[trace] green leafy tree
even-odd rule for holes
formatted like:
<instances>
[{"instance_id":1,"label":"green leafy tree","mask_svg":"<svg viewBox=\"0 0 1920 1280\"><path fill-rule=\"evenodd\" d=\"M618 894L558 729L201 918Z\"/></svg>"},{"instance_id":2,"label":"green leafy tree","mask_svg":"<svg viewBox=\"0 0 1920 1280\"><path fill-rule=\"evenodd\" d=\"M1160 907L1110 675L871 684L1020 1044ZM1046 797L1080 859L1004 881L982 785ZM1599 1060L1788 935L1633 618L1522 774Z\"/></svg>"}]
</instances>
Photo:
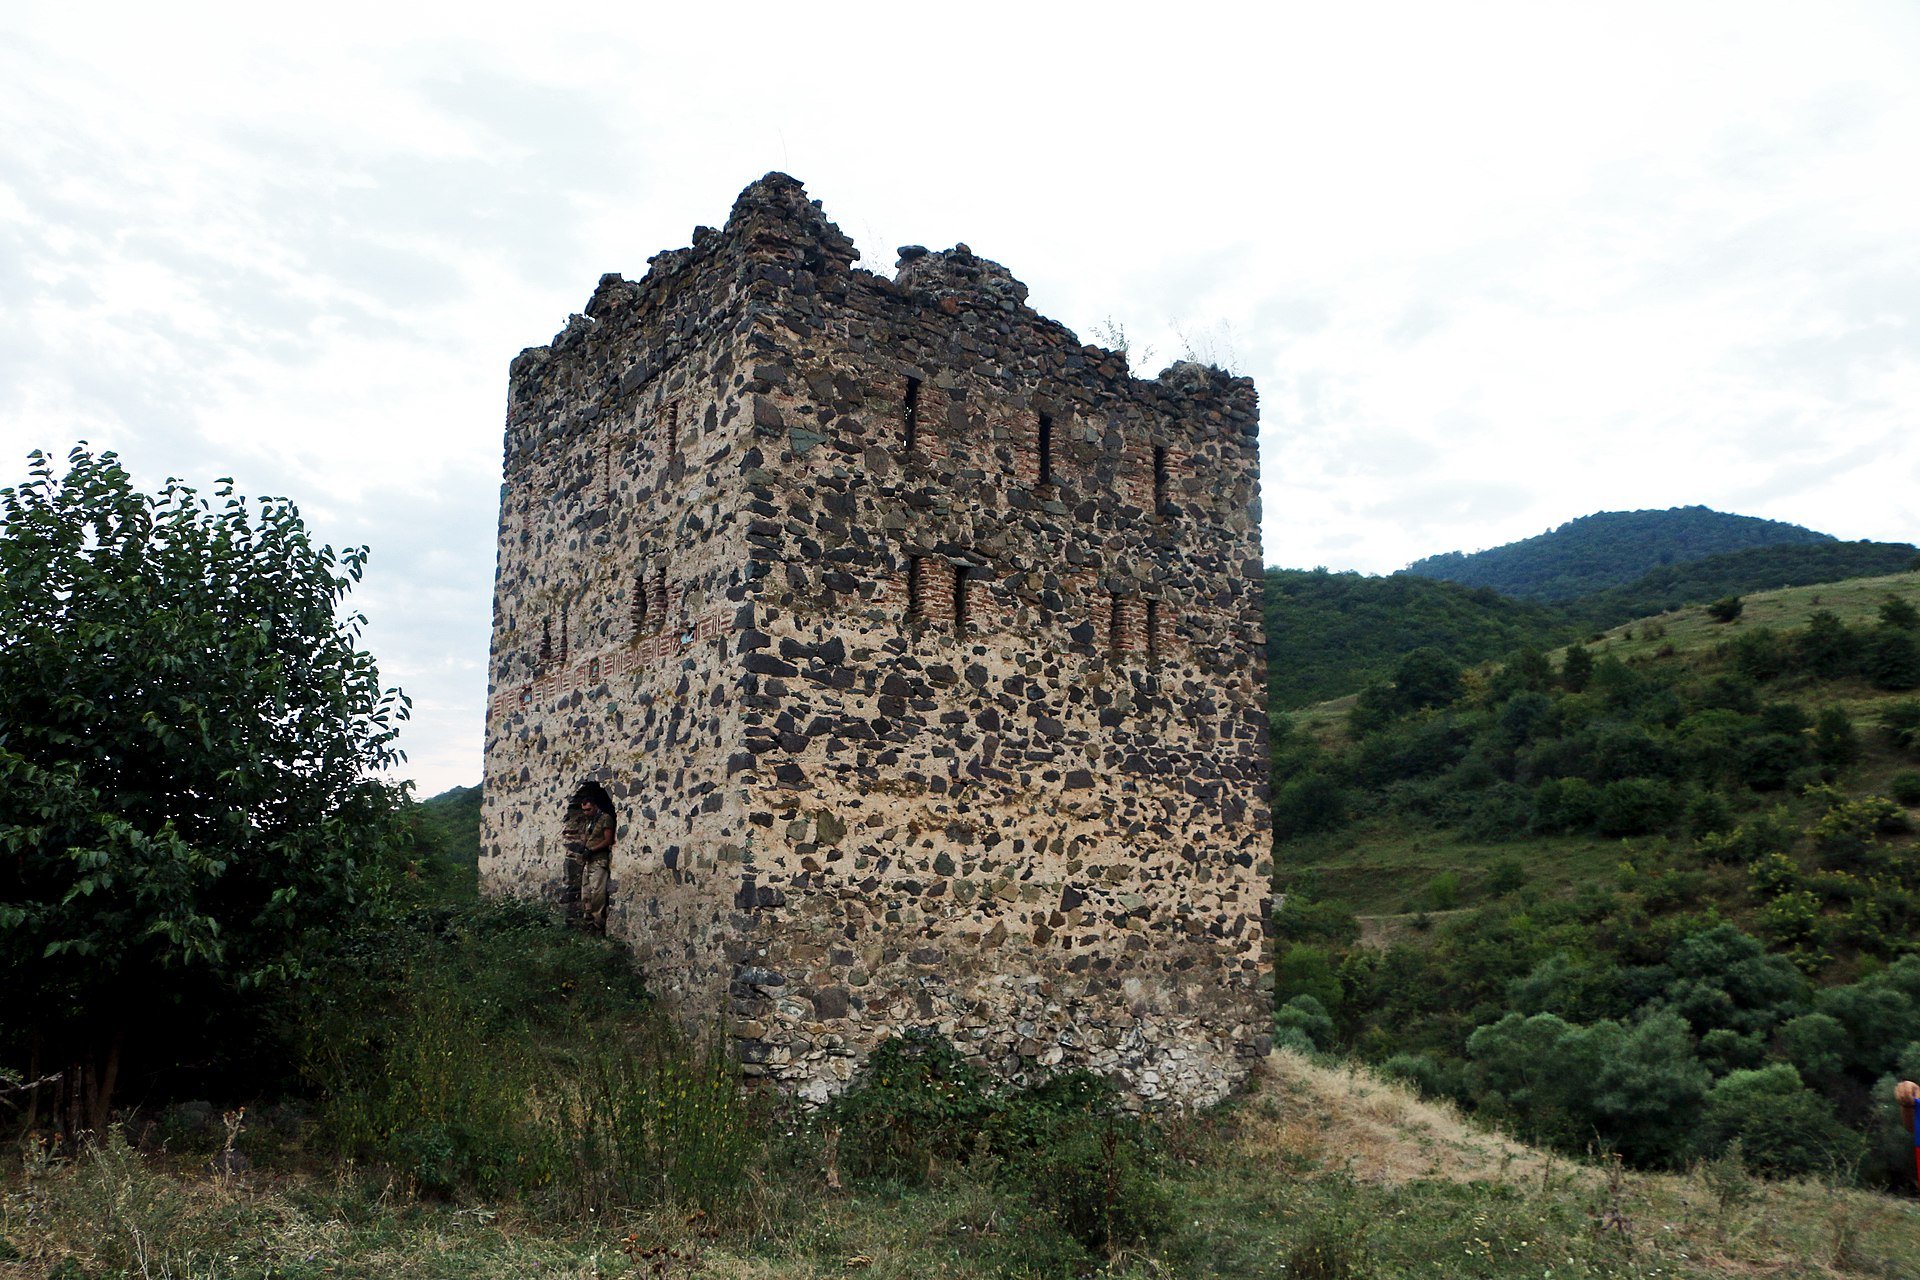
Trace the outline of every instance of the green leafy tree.
<instances>
[{"instance_id":1,"label":"green leafy tree","mask_svg":"<svg viewBox=\"0 0 1920 1280\"><path fill-rule=\"evenodd\" d=\"M1591 651L1582 645L1573 645L1567 649L1563 658L1560 680L1562 687L1569 692L1578 693L1585 690L1591 679L1594 663Z\"/></svg>"},{"instance_id":2,"label":"green leafy tree","mask_svg":"<svg viewBox=\"0 0 1920 1280\"><path fill-rule=\"evenodd\" d=\"M1707 615L1714 621L1723 624L1734 622L1744 610L1744 602L1739 596L1727 596L1712 602L1706 608Z\"/></svg>"},{"instance_id":3,"label":"green leafy tree","mask_svg":"<svg viewBox=\"0 0 1920 1280\"><path fill-rule=\"evenodd\" d=\"M126 1055L155 1064L247 995L300 976L322 930L349 917L378 892L378 870L393 867L402 792L378 777L401 758L393 740L408 705L397 691L381 688L372 658L358 646L363 619L339 608L362 572L366 552L315 546L292 504L270 498L252 506L223 481L210 500L174 480L153 496L138 491L115 457L79 446L63 476L37 452L26 483L0 490L0 858L0 956L11 990L0 1017L0 1048L36 1074L59 1071L59 1119L76 1129L103 1126Z\"/></svg>"},{"instance_id":4,"label":"green leafy tree","mask_svg":"<svg viewBox=\"0 0 1920 1280\"><path fill-rule=\"evenodd\" d=\"M1906 699L1885 706L1879 723L1887 737L1896 747L1909 752L1920 753L1920 700Z\"/></svg>"},{"instance_id":5,"label":"green leafy tree","mask_svg":"<svg viewBox=\"0 0 1920 1280\"><path fill-rule=\"evenodd\" d=\"M1819 609L1809 615L1806 628L1796 639L1795 646L1803 668L1822 679L1836 679L1851 673L1858 664L1861 645L1859 636L1849 628L1831 610Z\"/></svg>"},{"instance_id":6,"label":"green leafy tree","mask_svg":"<svg viewBox=\"0 0 1920 1280\"><path fill-rule=\"evenodd\" d=\"M1889 593L1878 607L1878 618L1884 627L1909 631L1920 630L1920 610L1911 602L1901 597Z\"/></svg>"},{"instance_id":7,"label":"green leafy tree","mask_svg":"<svg viewBox=\"0 0 1920 1280\"><path fill-rule=\"evenodd\" d=\"M1853 1164L1864 1151L1862 1135L1841 1125L1830 1102L1805 1086L1792 1065L1775 1063L1756 1069L1734 1071L1714 1085L1708 1096L1700 1137L1705 1150L1717 1152L1738 1139L1744 1155L1756 1169L1778 1176L1809 1175Z\"/></svg>"},{"instance_id":8,"label":"green leafy tree","mask_svg":"<svg viewBox=\"0 0 1920 1280\"><path fill-rule=\"evenodd\" d=\"M1841 707L1828 707L1821 711L1816 720L1813 732L1813 751L1815 759L1822 765L1836 773L1851 767L1859 762L1863 748L1852 720Z\"/></svg>"},{"instance_id":9,"label":"green leafy tree","mask_svg":"<svg viewBox=\"0 0 1920 1280\"><path fill-rule=\"evenodd\" d=\"M1877 688L1892 691L1903 691L1920 687L1920 637L1915 631L1882 624L1873 630L1867 643L1864 661L1865 674Z\"/></svg>"}]
</instances>

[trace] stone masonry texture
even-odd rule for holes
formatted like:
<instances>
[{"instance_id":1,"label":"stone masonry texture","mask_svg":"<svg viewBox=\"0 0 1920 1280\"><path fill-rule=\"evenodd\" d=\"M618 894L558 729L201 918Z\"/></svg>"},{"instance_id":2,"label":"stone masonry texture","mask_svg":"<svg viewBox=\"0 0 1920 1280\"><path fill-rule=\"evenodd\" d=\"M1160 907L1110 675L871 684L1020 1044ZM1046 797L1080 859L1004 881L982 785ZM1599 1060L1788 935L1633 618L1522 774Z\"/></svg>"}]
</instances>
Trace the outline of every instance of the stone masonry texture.
<instances>
[{"instance_id":1,"label":"stone masonry texture","mask_svg":"<svg viewBox=\"0 0 1920 1280\"><path fill-rule=\"evenodd\" d=\"M587 783L605 789L618 817L609 930L631 947L652 988L692 1023L725 1023L746 1074L816 1102L846 1084L871 1046L910 1027L934 1028L1002 1075L1021 1081L1073 1065L1115 1075L1143 1103L1206 1102L1222 1096L1268 1046L1271 976L1264 935L1270 869L1255 394L1251 381L1185 362L1149 381L1026 306L1026 286L970 249L903 249L893 278L855 268L856 249L791 177L771 173L742 192L724 229L696 228L691 247L657 254L638 283L609 274L551 343L512 362L487 717L481 876L488 892L558 897L564 881L563 825L569 800Z\"/></svg>"}]
</instances>

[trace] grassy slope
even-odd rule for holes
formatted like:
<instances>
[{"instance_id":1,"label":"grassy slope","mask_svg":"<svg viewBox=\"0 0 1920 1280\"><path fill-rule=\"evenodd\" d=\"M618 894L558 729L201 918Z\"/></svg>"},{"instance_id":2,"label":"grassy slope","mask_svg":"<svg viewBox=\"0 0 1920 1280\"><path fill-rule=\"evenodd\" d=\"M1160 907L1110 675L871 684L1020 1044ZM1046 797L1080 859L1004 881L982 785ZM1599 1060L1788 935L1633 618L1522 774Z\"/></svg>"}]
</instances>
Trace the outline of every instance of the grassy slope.
<instances>
[{"instance_id":1,"label":"grassy slope","mask_svg":"<svg viewBox=\"0 0 1920 1280\"><path fill-rule=\"evenodd\" d=\"M1701 1176L1619 1174L1554 1157L1478 1128L1366 1071L1274 1054L1250 1097L1220 1115L1183 1122L1173 1134L1184 1170L1166 1181L1176 1208L1172 1233L1156 1248L1118 1256L1104 1275L1134 1277L1434 1276L1513 1280L1541 1277L1884 1277L1920 1275L1920 1207L1909 1201L1803 1183L1764 1185L1750 1202L1720 1205ZM678 1213L657 1212L609 1222L573 1222L476 1204L416 1204L379 1179L313 1175L222 1179L120 1150L0 1182L0 1278L109 1274L214 1277L713 1277L737 1280L808 1280L851 1275L889 1280L1054 1274L1020 1206L956 1169L927 1191L832 1192L820 1185L761 1184L722 1222L691 1224ZM1352 1250L1362 1270L1312 1270L1315 1251ZM684 1257L656 1269L628 1249L677 1247Z\"/></svg>"},{"instance_id":2,"label":"grassy slope","mask_svg":"<svg viewBox=\"0 0 1920 1280\"><path fill-rule=\"evenodd\" d=\"M1531 884L1555 894L1611 876L1634 843L1586 835L1494 842L1469 840L1451 831L1409 827L1391 816L1363 818L1339 832L1294 840L1281 853L1282 874L1318 895L1343 900L1361 915L1369 940L1400 933L1400 917L1428 908L1427 888L1436 876L1451 871L1459 878L1464 902L1475 901L1492 865L1513 858L1524 864ZM1899 595L1920 606L1920 573L1907 573L1747 595L1743 615L1731 625L1712 622L1698 607L1642 619L1597 634L1589 643L1595 655L1613 654L1629 662L1707 661L1715 647L1757 627L1798 628L1815 609L1828 609L1850 624L1870 621L1886 595ZM1858 784L1871 791L1897 769L1912 767L1889 752L1868 729L1886 703L1914 695L1881 693L1859 683L1835 683L1767 693L1769 698L1789 697L1816 712L1831 704L1844 707L1861 728L1869 751L1858 772ZM1296 712L1295 721L1326 743L1341 739L1350 697ZM1557 666L1565 655L1561 649L1549 655Z\"/></svg>"}]
</instances>

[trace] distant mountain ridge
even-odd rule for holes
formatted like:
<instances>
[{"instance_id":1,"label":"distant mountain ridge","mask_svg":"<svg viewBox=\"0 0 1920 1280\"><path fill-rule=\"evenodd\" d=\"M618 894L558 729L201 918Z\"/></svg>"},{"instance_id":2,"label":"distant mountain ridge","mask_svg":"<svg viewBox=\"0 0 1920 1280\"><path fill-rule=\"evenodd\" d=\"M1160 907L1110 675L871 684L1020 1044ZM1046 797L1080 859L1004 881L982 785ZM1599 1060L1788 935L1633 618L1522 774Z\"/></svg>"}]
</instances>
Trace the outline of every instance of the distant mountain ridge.
<instances>
[{"instance_id":1,"label":"distant mountain ridge","mask_svg":"<svg viewBox=\"0 0 1920 1280\"><path fill-rule=\"evenodd\" d=\"M1448 552L1411 563L1402 573L1488 588L1519 599L1559 602L1630 584L1666 566L1759 547L1836 542L1833 536L1790 523L1718 512L1701 505L1665 509L1598 513L1575 519L1538 536L1473 553Z\"/></svg>"}]
</instances>

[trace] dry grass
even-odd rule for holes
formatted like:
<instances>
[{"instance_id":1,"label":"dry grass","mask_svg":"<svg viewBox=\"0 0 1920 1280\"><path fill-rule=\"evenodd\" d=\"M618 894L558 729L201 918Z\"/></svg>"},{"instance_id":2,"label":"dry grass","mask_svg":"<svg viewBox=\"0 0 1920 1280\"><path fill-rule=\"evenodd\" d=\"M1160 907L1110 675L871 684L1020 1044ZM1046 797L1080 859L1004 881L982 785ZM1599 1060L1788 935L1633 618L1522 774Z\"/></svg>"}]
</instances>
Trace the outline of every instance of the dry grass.
<instances>
[{"instance_id":1,"label":"dry grass","mask_svg":"<svg viewBox=\"0 0 1920 1280\"><path fill-rule=\"evenodd\" d=\"M1700 1170L1682 1174L1631 1173L1556 1156L1470 1121L1451 1105L1423 1100L1413 1090L1356 1065L1324 1062L1282 1049L1268 1056L1233 1143L1249 1168L1292 1168L1303 1177L1345 1179L1383 1195L1420 1194L1420 1183L1499 1188L1548 1218L1572 1208L1592 1222L1611 1208L1628 1222L1617 1274L1722 1277L1778 1277L1790 1280L1920 1280L1920 1202L1808 1180L1753 1184L1751 1198L1740 1204L1723 1203Z\"/></svg>"},{"instance_id":2,"label":"dry grass","mask_svg":"<svg viewBox=\"0 0 1920 1280\"><path fill-rule=\"evenodd\" d=\"M1351 1064L1326 1065L1289 1050L1277 1050L1266 1059L1254 1101L1247 1109L1237 1140L1249 1154L1342 1172L1362 1182L1396 1187L1415 1180L1541 1182L1568 1175L1569 1163L1470 1122L1450 1104L1425 1101L1409 1088Z\"/></svg>"}]
</instances>

